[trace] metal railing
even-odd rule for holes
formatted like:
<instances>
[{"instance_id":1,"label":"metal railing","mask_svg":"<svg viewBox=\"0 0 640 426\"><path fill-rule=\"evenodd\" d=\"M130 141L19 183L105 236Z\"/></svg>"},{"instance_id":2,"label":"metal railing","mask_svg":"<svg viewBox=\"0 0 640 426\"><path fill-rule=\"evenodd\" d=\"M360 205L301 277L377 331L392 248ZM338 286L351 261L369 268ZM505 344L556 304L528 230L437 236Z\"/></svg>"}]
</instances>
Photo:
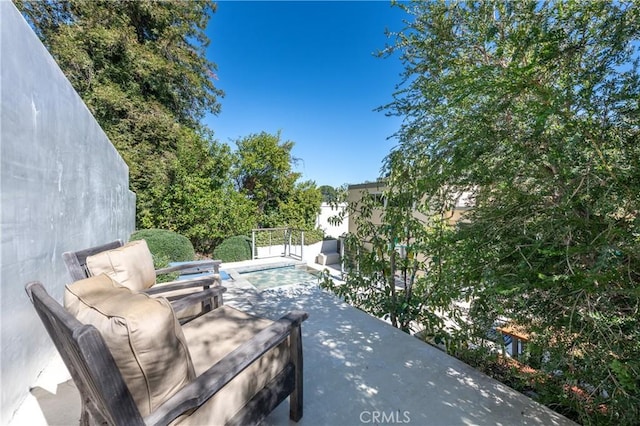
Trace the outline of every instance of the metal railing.
<instances>
[{"instance_id":1,"label":"metal railing","mask_svg":"<svg viewBox=\"0 0 640 426\"><path fill-rule=\"evenodd\" d=\"M296 228L280 227L282 228L261 228L252 230L252 259L275 257L290 257L303 260L304 236L304 231Z\"/></svg>"}]
</instances>

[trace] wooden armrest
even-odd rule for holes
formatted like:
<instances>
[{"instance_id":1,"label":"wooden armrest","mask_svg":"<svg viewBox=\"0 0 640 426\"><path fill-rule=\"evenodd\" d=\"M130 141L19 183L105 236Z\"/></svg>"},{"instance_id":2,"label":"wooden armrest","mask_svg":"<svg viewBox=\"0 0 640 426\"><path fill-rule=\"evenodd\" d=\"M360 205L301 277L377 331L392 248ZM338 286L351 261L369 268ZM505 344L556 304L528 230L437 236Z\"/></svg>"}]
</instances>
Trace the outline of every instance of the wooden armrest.
<instances>
[{"instance_id":1,"label":"wooden armrest","mask_svg":"<svg viewBox=\"0 0 640 426\"><path fill-rule=\"evenodd\" d=\"M209 271L213 271L215 273L219 273L220 267L223 261L219 260L201 260L173 266L181 266L180 274L185 275L196 274Z\"/></svg>"},{"instance_id":2,"label":"wooden armrest","mask_svg":"<svg viewBox=\"0 0 640 426\"><path fill-rule=\"evenodd\" d=\"M204 289L213 285L217 282L219 283L219 276L212 274L213 275L186 280L180 280L157 284L147 289L143 290L146 293L150 295L155 295L166 292L171 291L197 287L201 287Z\"/></svg>"},{"instance_id":3,"label":"wooden armrest","mask_svg":"<svg viewBox=\"0 0 640 426\"><path fill-rule=\"evenodd\" d=\"M212 298L221 296L227 289L221 286L211 288L201 291L195 292L177 299L170 302L175 312L178 312L191 306L197 303L207 302Z\"/></svg>"},{"instance_id":4,"label":"wooden armrest","mask_svg":"<svg viewBox=\"0 0 640 426\"><path fill-rule=\"evenodd\" d=\"M156 276L173 272L180 271L184 274L192 274L213 271L211 272L219 273L219 268L222 262L219 260L205 260L201 261L186 262L176 265L163 268L156 270Z\"/></svg>"},{"instance_id":5,"label":"wooden armrest","mask_svg":"<svg viewBox=\"0 0 640 426\"><path fill-rule=\"evenodd\" d=\"M271 349L279 344L287 338L294 327L298 327L308 316L307 312L293 311L282 317L278 320L230 353L202 374L196 379L184 387L161 405L152 413L144 419L146 424L167 424L184 413L200 406L219 391L236 376Z\"/></svg>"}]
</instances>

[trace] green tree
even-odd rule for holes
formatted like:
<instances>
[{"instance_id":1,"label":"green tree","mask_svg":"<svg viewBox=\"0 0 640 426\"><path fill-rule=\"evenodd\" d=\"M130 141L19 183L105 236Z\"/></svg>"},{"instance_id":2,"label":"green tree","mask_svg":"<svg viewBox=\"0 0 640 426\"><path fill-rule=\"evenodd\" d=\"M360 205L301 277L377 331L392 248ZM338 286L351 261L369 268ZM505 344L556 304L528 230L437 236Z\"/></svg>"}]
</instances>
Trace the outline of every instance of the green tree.
<instances>
[{"instance_id":1,"label":"green tree","mask_svg":"<svg viewBox=\"0 0 640 426\"><path fill-rule=\"evenodd\" d=\"M295 142L289 141L281 141L280 132L274 135L264 132L252 134L236 141L237 149L235 158L233 175L235 180L237 189L257 206L259 214L258 222L260 227L272 227L293 225L297 226L302 223L308 224L315 221L315 216L320 205L320 195L312 182L296 184L301 174L293 171L292 166L296 164L297 160L291 152ZM308 205L294 206L296 199L305 203L313 203ZM311 210L316 211L311 221ZM284 215L282 209L286 210Z\"/></svg>"},{"instance_id":2,"label":"green tree","mask_svg":"<svg viewBox=\"0 0 640 426\"><path fill-rule=\"evenodd\" d=\"M334 202L337 200L338 196L338 192L334 187L327 185L323 185L319 187L318 188L322 195L322 202L331 203L329 202Z\"/></svg>"},{"instance_id":3,"label":"green tree","mask_svg":"<svg viewBox=\"0 0 640 426\"><path fill-rule=\"evenodd\" d=\"M472 211L456 228L427 221L430 235L417 249L422 255L425 287L447 282L453 298L471 299L470 326L461 322L463 338L483 342L488 326L501 314L525 325L535 336L532 346L542 348L547 357L529 360L548 373L561 371L560 386L581 386L587 396L571 393L550 396L555 407L570 406L582 423L634 424L640 414L640 324L638 320L640 268L639 190L640 179L638 38L640 34L640 12L637 2L452 2L430 1L399 5L412 17L405 30L395 35L387 54L398 53L405 67L403 79L386 111L403 117L398 149L387 161L389 177L414 186L418 210L426 213L449 212L456 194L465 191L475 203ZM387 216L385 225L393 229L396 223Z\"/></svg>"},{"instance_id":4,"label":"green tree","mask_svg":"<svg viewBox=\"0 0 640 426\"><path fill-rule=\"evenodd\" d=\"M316 226L316 222L322 200L322 196L319 190L315 187L315 183L311 181L304 181L306 182L297 183L286 199L280 201L278 208L278 213L281 223L286 225L305 230L313 230Z\"/></svg>"},{"instance_id":5,"label":"green tree","mask_svg":"<svg viewBox=\"0 0 640 426\"><path fill-rule=\"evenodd\" d=\"M212 84L216 65L206 59L205 49L209 42L204 32L210 16L215 10L215 4L209 0L156 2L148 0L133 1L28 1L18 0L17 4L114 145L129 166L131 187L137 196L137 222L139 226L158 226L158 196L169 183L169 175L181 143L193 144L192 135L183 141L184 129L191 129L201 136L200 144L206 146L209 137L199 122L206 112L218 113L220 109L218 99L223 93Z\"/></svg>"},{"instance_id":6,"label":"green tree","mask_svg":"<svg viewBox=\"0 0 640 426\"><path fill-rule=\"evenodd\" d=\"M153 196L157 203L153 221L163 228L174 230L189 238L198 252L211 255L213 249L225 238L231 235L247 233L256 226L257 209L254 203L236 191L232 184L231 176L232 154L228 146L211 141L208 150L201 142L201 137L190 130L184 130L176 156L171 165L166 185L157 187L161 191Z\"/></svg>"}]
</instances>

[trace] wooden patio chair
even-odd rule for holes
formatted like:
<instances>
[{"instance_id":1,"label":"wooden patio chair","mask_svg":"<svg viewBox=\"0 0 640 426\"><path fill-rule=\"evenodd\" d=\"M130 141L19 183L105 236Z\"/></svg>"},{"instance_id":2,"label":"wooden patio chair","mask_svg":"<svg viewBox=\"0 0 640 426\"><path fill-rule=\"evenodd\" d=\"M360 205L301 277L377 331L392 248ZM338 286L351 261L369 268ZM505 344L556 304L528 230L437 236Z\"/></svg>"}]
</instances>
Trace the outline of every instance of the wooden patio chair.
<instances>
[{"instance_id":1,"label":"wooden patio chair","mask_svg":"<svg viewBox=\"0 0 640 426\"><path fill-rule=\"evenodd\" d=\"M175 325L176 331L183 331L194 370L187 381L165 398L150 406L140 402L140 391L117 363L122 362L118 355L128 344L114 344L111 328L121 326L120 331L137 327L135 316L127 319L104 317L109 325L101 333L95 326L82 323L48 294L40 282L26 284L26 291L45 327L70 372L82 398L81 424L141 425L194 424L215 425L219 424L248 425L258 423L289 396L290 418L297 422L303 415L301 323L309 316L303 312L290 312L275 322L251 316L226 306L214 310L182 326ZM88 311L92 315L112 309L119 312L128 309L126 305L140 302L153 305L146 314L153 316L155 307L168 303L165 298L156 299L121 287L113 290L117 302L104 304ZM199 302L225 290L221 287L216 287L171 302L172 306ZM161 366L160 376L170 375L183 364L171 359L169 368ZM161 342L157 357L181 345L168 345ZM132 348L139 344L141 333L128 335ZM102 285L109 279L105 274L84 281L95 281ZM88 299L98 295L103 301L105 291L79 295ZM144 335L149 342L156 343L158 339L153 335ZM157 390L152 387L142 392L142 397ZM173 330L174 326L170 325L159 331ZM177 324L175 315L168 324ZM130 292L125 298L117 299L125 292ZM261 379L265 384L256 385ZM89 288L83 284L80 289Z\"/></svg>"},{"instance_id":2,"label":"wooden patio chair","mask_svg":"<svg viewBox=\"0 0 640 426\"><path fill-rule=\"evenodd\" d=\"M195 291L208 289L211 284L210 280L202 280L202 276L192 279L185 279L155 284L155 278L161 275L178 272L182 275L187 275L207 273L211 273L215 280L213 285L221 285L220 270L221 260L201 260L203 261L185 262L177 265L155 270L149 279L147 284L135 285L125 285L134 290L141 291L151 295L166 297L171 300L183 297ZM125 246L121 239L105 244L72 252L65 252L62 256L66 267L73 281L78 281L92 276L88 263L88 259L99 254L115 250L122 250ZM204 301L201 307L192 306L179 314L182 322L223 305L222 294L209 301ZM142 263L147 263L152 270L153 261L145 241L145 246L143 254L147 254L148 259L142 259ZM107 273L121 283L117 274Z\"/></svg>"}]
</instances>

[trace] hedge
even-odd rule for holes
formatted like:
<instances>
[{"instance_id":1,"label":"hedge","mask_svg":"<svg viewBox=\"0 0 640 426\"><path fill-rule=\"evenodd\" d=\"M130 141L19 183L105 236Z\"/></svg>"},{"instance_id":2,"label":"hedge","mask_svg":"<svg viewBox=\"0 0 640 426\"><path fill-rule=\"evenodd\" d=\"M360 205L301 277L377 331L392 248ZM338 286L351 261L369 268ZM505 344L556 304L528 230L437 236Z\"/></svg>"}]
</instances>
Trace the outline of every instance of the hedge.
<instances>
[{"instance_id":1,"label":"hedge","mask_svg":"<svg viewBox=\"0 0 640 426\"><path fill-rule=\"evenodd\" d=\"M221 260L224 262L232 262L252 259L251 246L251 239L245 236L233 236L226 239L218 246L214 250L213 255L215 259Z\"/></svg>"},{"instance_id":2,"label":"hedge","mask_svg":"<svg viewBox=\"0 0 640 426\"><path fill-rule=\"evenodd\" d=\"M195 258L195 251L193 246L189 239L179 234L172 231L159 229L143 229L135 232L130 236L130 241L140 240L145 239L153 256L159 259L166 259L167 262L193 261Z\"/></svg>"}]
</instances>

